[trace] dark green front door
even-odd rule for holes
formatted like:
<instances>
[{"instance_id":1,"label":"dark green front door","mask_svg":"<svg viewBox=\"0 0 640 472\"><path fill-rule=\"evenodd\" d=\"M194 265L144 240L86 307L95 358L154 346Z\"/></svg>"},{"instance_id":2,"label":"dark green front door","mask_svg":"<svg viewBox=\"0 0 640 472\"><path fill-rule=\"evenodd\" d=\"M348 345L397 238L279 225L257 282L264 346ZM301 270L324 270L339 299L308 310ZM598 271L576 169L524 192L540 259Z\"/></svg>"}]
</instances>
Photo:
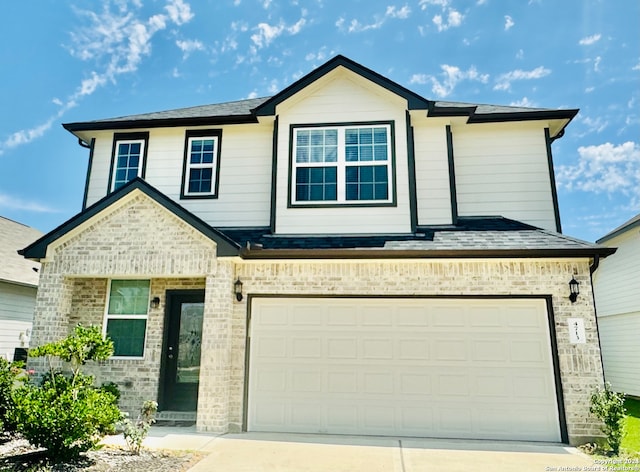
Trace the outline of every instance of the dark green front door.
<instances>
[{"instance_id":1,"label":"dark green front door","mask_svg":"<svg viewBox=\"0 0 640 472\"><path fill-rule=\"evenodd\" d=\"M184 411L195 411L197 406L200 366L202 330L204 302L204 290L178 290L167 291L166 320L165 326L166 332L163 349L163 365L161 405L161 410Z\"/></svg>"}]
</instances>

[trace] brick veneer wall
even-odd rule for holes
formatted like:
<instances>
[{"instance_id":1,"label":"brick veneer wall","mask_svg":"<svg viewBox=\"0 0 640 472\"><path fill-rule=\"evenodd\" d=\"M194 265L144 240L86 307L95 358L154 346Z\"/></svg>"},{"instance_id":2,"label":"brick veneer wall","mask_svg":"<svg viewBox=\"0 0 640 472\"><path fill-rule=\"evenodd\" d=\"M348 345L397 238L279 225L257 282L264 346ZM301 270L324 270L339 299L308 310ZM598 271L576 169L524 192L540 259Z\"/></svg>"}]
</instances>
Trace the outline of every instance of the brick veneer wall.
<instances>
[{"instance_id":1,"label":"brick veneer wall","mask_svg":"<svg viewBox=\"0 0 640 472\"><path fill-rule=\"evenodd\" d=\"M589 399L593 388L603 385L603 377L588 261L584 259L513 259L488 259L484 260L408 260L386 261L254 261L244 261L236 266L236 274L242 279L246 295L365 295L369 296L418 295L463 295L467 296L496 295L543 295L552 297L562 387L569 440L573 445L601 436L598 421L589 415ZM229 408L229 422L231 431L242 427L243 415L245 335L247 308L246 299L241 303L233 303L233 313L231 390ZM587 340L585 344L569 344L567 320L570 317L584 318ZM580 283L581 294L573 305L568 298L568 282L573 275Z\"/></svg>"},{"instance_id":2,"label":"brick veneer wall","mask_svg":"<svg viewBox=\"0 0 640 472\"><path fill-rule=\"evenodd\" d=\"M162 297L161 307L150 312L145 360L111 360L94 370L100 382L117 379L123 390L122 406L133 413L143 401L157 395L164 306L164 291L170 288L206 288L197 425L200 431L221 432L241 430L244 408L247 302L251 295L363 295L367 296L500 295L543 295L552 297L565 408L570 442L575 444L599 435L598 422L588 415L589 397L594 387L602 385L603 380L588 263L586 259L389 260L275 261L247 261L236 258L217 258L214 243L145 196L136 195L95 218L73 234L52 246L42 266L32 341L33 346L64 337L76 322L102 323L108 278L140 277L152 279L151 295ZM587 343L573 345L568 342L568 317L584 318L587 335ZM574 305L568 299L568 282L573 275L580 282L581 294ZM233 282L238 276L244 282L245 300L236 303L233 294ZM41 361L32 361L33 366L43 368Z\"/></svg>"}]
</instances>

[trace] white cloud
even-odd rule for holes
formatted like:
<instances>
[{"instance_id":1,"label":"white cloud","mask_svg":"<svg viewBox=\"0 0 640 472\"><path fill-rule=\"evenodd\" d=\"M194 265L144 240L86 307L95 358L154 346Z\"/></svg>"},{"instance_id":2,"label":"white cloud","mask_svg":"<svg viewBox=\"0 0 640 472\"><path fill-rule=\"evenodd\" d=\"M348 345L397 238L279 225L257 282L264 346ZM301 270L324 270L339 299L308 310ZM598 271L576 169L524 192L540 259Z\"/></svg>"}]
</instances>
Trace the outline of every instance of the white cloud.
<instances>
[{"instance_id":1,"label":"white cloud","mask_svg":"<svg viewBox=\"0 0 640 472\"><path fill-rule=\"evenodd\" d=\"M591 45L597 42L601 39L601 34L594 34L594 35L583 38L579 40L579 45Z\"/></svg>"},{"instance_id":2,"label":"white cloud","mask_svg":"<svg viewBox=\"0 0 640 472\"><path fill-rule=\"evenodd\" d=\"M189 56L192 52L199 51L204 51L205 49L204 45L201 41L197 40L176 40L176 44L181 51L183 51L183 57L185 58Z\"/></svg>"},{"instance_id":3,"label":"white cloud","mask_svg":"<svg viewBox=\"0 0 640 472\"><path fill-rule=\"evenodd\" d=\"M489 74L480 74L475 67L471 67L465 71L455 66L445 64L441 66L443 78L441 80L434 76L423 74L413 74L408 81L412 84L423 84L432 83L432 92L441 98L446 97L451 94L457 85L463 81L474 81L482 83L487 83L489 79Z\"/></svg>"},{"instance_id":4,"label":"white cloud","mask_svg":"<svg viewBox=\"0 0 640 472\"><path fill-rule=\"evenodd\" d=\"M504 27L505 31L507 31L512 28L515 24L511 16L507 15L505 15L505 23Z\"/></svg>"},{"instance_id":5,"label":"white cloud","mask_svg":"<svg viewBox=\"0 0 640 472\"><path fill-rule=\"evenodd\" d=\"M191 12L190 5L186 3L182 0L170 0L168 4L165 7L165 8L169 14L169 18L177 25L181 25L186 23L190 21L195 15Z\"/></svg>"},{"instance_id":6,"label":"white cloud","mask_svg":"<svg viewBox=\"0 0 640 472\"><path fill-rule=\"evenodd\" d=\"M0 193L0 208L4 210L14 210L27 211L39 213L58 213L59 211L37 202L24 200L19 198L12 197L12 196Z\"/></svg>"},{"instance_id":7,"label":"white cloud","mask_svg":"<svg viewBox=\"0 0 640 472\"><path fill-rule=\"evenodd\" d=\"M40 137L51 128L53 122L59 119L70 109L77 105L78 100L94 93L99 88L109 83L115 83L120 75L135 72L138 68L144 57L151 54L152 39L155 34L165 29L170 21L179 27L194 17L189 5L182 0L167 0L165 7L167 14L155 14L146 19L141 19L136 16L137 12L128 10L129 6L124 2L115 2L115 11L112 11L112 3L108 1L103 3L102 11L97 13L93 11L76 9L76 14L84 18L84 27L71 33L71 44L68 48L71 55L83 61L92 61L96 69L91 71L88 78L83 79L66 101L59 100L60 110L40 124L32 128L14 132L0 144L0 155L7 149L28 143ZM133 2L134 7L141 8L141 2Z\"/></svg>"},{"instance_id":8,"label":"white cloud","mask_svg":"<svg viewBox=\"0 0 640 472\"><path fill-rule=\"evenodd\" d=\"M616 145L608 142L600 145L583 146L578 148L579 159L576 165L558 166L557 181L559 186L569 191L576 190L598 194L621 194L631 199L633 204L637 205L640 200L640 147L637 143L629 141L622 144Z\"/></svg>"},{"instance_id":9,"label":"white cloud","mask_svg":"<svg viewBox=\"0 0 640 472\"><path fill-rule=\"evenodd\" d=\"M594 71L598 72L599 71L599 67L602 59L600 56L597 56L594 60Z\"/></svg>"},{"instance_id":10,"label":"white cloud","mask_svg":"<svg viewBox=\"0 0 640 472\"><path fill-rule=\"evenodd\" d=\"M447 15L446 22L441 15L435 15L432 20L436 26L439 32L445 31L452 27L456 27L460 26L464 17L461 13L453 9L449 9Z\"/></svg>"},{"instance_id":11,"label":"white cloud","mask_svg":"<svg viewBox=\"0 0 640 472\"><path fill-rule=\"evenodd\" d=\"M524 71L519 69L500 75L496 80L496 85L494 86L494 90L510 90L512 81L523 80L530 80L542 78L550 74L551 70L541 66L529 71Z\"/></svg>"},{"instance_id":12,"label":"white cloud","mask_svg":"<svg viewBox=\"0 0 640 472\"><path fill-rule=\"evenodd\" d=\"M638 64L633 67L632 66L632 70L637 71L635 70L640 70L640 61Z\"/></svg>"},{"instance_id":13,"label":"white cloud","mask_svg":"<svg viewBox=\"0 0 640 472\"><path fill-rule=\"evenodd\" d=\"M380 29L388 19L399 19L403 20L409 18L411 11L410 7L405 4L402 8L398 8L395 6L387 6L384 14L374 15L373 21L368 23L363 23L357 19L353 19L345 26L347 21L344 17L340 17L336 22L335 25L339 30L348 32L349 33L358 33L370 30Z\"/></svg>"},{"instance_id":14,"label":"white cloud","mask_svg":"<svg viewBox=\"0 0 640 472\"><path fill-rule=\"evenodd\" d=\"M509 103L510 106L522 107L526 107L533 108L537 107L537 104L526 97L524 97L520 100Z\"/></svg>"},{"instance_id":15,"label":"white cloud","mask_svg":"<svg viewBox=\"0 0 640 472\"><path fill-rule=\"evenodd\" d=\"M444 9L449 3L449 0L420 0L419 5L422 10L426 10L429 6L439 6Z\"/></svg>"},{"instance_id":16,"label":"white cloud","mask_svg":"<svg viewBox=\"0 0 640 472\"><path fill-rule=\"evenodd\" d=\"M593 119L589 117L585 117L581 120L583 124L587 127L587 131L581 135L584 136L589 135L595 133L599 133L605 130L609 125L608 121L604 120L602 117L598 116L597 118Z\"/></svg>"},{"instance_id":17,"label":"white cloud","mask_svg":"<svg viewBox=\"0 0 640 472\"><path fill-rule=\"evenodd\" d=\"M252 53L256 53L258 48L259 50L270 45L273 41L286 32L290 35L295 35L299 33L306 24L306 20L304 17L305 11L303 11L303 17L292 25L288 26L281 22L279 25L271 25L267 23L259 23L254 29L258 31L251 36L251 40L257 49Z\"/></svg>"}]
</instances>

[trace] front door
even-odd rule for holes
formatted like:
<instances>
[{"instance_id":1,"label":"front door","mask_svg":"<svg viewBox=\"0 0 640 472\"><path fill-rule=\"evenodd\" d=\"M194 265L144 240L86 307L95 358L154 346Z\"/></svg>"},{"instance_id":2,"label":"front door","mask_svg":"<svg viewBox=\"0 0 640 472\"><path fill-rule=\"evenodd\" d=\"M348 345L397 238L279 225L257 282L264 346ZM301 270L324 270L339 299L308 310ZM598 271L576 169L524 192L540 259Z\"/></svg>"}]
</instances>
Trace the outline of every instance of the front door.
<instances>
[{"instance_id":1,"label":"front door","mask_svg":"<svg viewBox=\"0 0 640 472\"><path fill-rule=\"evenodd\" d=\"M162 379L160 406L161 410L180 411L195 411L197 406L200 366L202 330L204 303L204 290L179 290L167 291L166 320L165 324L166 330L163 348Z\"/></svg>"}]
</instances>

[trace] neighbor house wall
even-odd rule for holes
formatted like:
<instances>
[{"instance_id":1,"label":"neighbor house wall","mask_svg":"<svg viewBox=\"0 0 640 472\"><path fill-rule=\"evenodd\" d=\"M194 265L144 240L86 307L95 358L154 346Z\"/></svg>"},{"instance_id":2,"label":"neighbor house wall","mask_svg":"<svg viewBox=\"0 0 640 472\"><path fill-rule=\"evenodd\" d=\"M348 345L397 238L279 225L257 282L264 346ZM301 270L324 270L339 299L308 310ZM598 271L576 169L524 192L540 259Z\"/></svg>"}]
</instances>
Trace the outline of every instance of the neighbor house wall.
<instances>
[{"instance_id":1,"label":"neighbor house wall","mask_svg":"<svg viewBox=\"0 0 640 472\"><path fill-rule=\"evenodd\" d=\"M10 360L13 360L14 351L16 347L29 347L29 339L32 328L32 324L37 288L13 284L12 283L0 282L0 357Z\"/></svg>"}]
</instances>

